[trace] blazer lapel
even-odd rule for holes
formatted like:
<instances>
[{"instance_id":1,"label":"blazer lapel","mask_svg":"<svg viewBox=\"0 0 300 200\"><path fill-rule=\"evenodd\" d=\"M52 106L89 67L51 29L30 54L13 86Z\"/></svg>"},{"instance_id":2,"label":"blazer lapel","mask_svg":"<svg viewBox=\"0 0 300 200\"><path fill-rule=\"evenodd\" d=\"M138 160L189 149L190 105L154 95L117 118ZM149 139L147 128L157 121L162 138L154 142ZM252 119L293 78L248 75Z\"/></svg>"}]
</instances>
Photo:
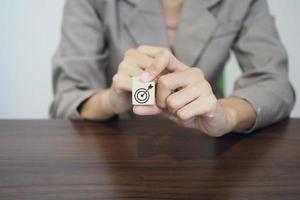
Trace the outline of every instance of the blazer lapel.
<instances>
[{"instance_id":1,"label":"blazer lapel","mask_svg":"<svg viewBox=\"0 0 300 200\"><path fill-rule=\"evenodd\" d=\"M165 24L164 22L164 18L159 0L128 0L134 7L131 12L127 14L125 21L125 28L129 33L136 43L136 45L148 45L168 47L168 41Z\"/></svg>"},{"instance_id":2,"label":"blazer lapel","mask_svg":"<svg viewBox=\"0 0 300 200\"><path fill-rule=\"evenodd\" d=\"M222 0L186 0L182 12L182 14L179 26L177 30L174 48L174 51L176 55L181 61L189 66L195 66L197 61L211 38L216 28L218 23L215 17L210 13L208 9Z\"/></svg>"}]
</instances>

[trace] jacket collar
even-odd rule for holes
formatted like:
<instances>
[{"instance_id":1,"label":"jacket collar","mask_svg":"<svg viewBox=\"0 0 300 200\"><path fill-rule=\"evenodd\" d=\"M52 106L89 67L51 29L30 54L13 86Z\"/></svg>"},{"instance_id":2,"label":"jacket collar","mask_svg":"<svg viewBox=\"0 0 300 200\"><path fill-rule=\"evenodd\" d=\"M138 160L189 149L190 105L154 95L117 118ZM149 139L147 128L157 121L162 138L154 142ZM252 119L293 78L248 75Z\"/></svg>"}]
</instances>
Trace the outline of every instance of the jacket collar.
<instances>
[{"instance_id":1,"label":"jacket collar","mask_svg":"<svg viewBox=\"0 0 300 200\"><path fill-rule=\"evenodd\" d=\"M214 16L210 12L208 9L220 2L222 0L186 0L183 8L179 26L177 30L174 47L175 55L183 62L189 66L195 66L197 60L198 60L214 32L218 23ZM135 41L137 46L140 45L148 45L168 47L168 39L165 24L163 12L161 7L160 0L126 0L134 6L133 10L129 13L125 20L126 29Z\"/></svg>"}]
</instances>

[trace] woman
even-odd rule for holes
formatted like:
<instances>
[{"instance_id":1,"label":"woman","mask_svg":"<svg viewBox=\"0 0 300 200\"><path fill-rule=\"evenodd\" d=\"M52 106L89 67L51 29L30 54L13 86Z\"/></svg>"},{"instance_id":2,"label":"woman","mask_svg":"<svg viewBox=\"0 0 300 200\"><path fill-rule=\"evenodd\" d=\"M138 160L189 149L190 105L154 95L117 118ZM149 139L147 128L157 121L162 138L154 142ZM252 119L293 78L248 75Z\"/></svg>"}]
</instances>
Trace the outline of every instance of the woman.
<instances>
[{"instance_id":1,"label":"woman","mask_svg":"<svg viewBox=\"0 0 300 200\"><path fill-rule=\"evenodd\" d=\"M289 82L287 72L288 68L286 52L279 39L272 17L269 12L266 0L122 0L91 0L79 1L67 0L64 12L62 39L54 60L54 70L53 77L55 98L50 111L52 117L84 118L90 120L104 120L127 111L131 110L131 77L138 76L145 82L157 80L156 106L133 106L134 113L141 115L151 115L165 112L170 118L187 127L195 128L211 136L220 136L233 131L242 132L250 132L258 128L264 127L288 116L295 102L295 97L292 87ZM232 49L243 72L236 82L233 93L228 97L224 98L217 84L224 66Z\"/></svg>"}]
</instances>

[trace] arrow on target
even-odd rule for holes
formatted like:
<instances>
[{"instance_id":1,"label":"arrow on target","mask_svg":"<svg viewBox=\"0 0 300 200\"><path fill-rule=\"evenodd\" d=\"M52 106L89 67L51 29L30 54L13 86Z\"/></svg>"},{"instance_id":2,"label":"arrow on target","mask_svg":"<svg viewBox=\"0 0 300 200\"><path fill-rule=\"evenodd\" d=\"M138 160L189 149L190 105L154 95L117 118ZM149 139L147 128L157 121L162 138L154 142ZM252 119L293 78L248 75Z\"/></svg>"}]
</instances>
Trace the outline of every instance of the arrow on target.
<instances>
[{"instance_id":1,"label":"arrow on target","mask_svg":"<svg viewBox=\"0 0 300 200\"><path fill-rule=\"evenodd\" d=\"M144 91L142 95L141 93L141 97L145 96L143 95L145 94L151 89L154 87L150 84L147 89L147 90Z\"/></svg>"}]
</instances>

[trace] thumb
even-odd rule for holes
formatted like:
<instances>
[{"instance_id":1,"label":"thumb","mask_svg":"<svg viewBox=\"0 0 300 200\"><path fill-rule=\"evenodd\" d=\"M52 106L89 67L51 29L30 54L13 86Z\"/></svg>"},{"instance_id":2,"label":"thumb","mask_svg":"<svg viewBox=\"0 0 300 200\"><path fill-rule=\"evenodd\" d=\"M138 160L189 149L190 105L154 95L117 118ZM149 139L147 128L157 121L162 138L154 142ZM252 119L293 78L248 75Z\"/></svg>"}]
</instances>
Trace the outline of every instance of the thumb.
<instances>
[{"instance_id":1,"label":"thumb","mask_svg":"<svg viewBox=\"0 0 300 200\"><path fill-rule=\"evenodd\" d=\"M161 113L163 111L160 108L155 105L136 105L134 106L133 107L133 112L138 115L156 115Z\"/></svg>"}]
</instances>

